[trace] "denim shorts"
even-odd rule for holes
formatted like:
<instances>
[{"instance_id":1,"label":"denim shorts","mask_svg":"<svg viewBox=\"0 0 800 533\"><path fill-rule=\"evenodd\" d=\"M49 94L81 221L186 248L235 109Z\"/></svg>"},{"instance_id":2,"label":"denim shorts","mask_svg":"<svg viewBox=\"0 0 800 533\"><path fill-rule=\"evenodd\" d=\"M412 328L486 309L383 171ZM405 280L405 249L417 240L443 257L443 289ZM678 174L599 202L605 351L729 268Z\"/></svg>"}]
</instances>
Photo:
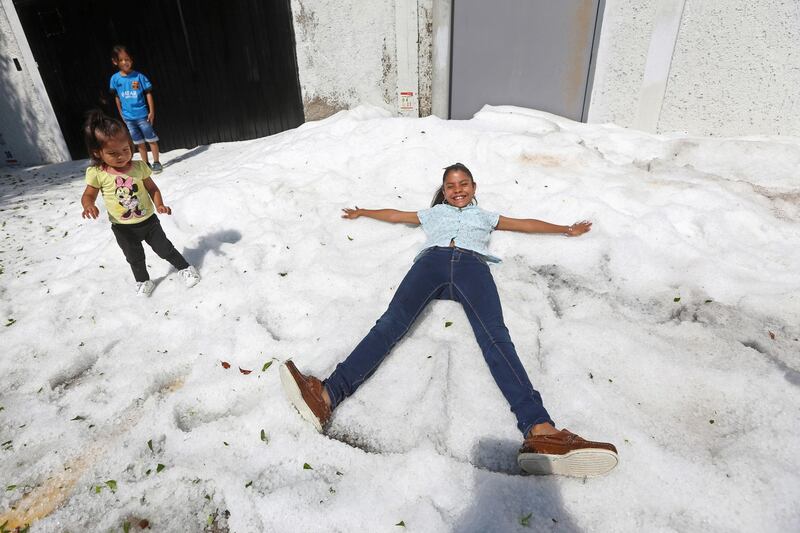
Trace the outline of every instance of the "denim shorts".
<instances>
[{"instance_id":1,"label":"denim shorts","mask_svg":"<svg viewBox=\"0 0 800 533\"><path fill-rule=\"evenodd\" d=\"M144 143L145 141L149 143L156 142L159 140L158 136L146 117L138 119L124 119L125 123L129 131L134 144L138 145Z\"/></svg>"}]
</instances>

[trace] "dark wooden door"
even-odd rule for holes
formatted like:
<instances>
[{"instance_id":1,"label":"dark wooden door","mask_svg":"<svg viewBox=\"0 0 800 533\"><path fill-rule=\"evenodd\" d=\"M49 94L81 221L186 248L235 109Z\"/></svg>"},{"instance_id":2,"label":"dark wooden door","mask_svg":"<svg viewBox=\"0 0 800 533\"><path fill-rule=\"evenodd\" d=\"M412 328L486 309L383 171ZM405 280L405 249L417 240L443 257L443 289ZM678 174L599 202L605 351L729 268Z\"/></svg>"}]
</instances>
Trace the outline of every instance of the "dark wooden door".
<instances>
[{"instance_id":1,"label":"dark wooden door","mask_svg":"<svg viewBox=\"0 0 800 533\"><path fill-rule=\"evenodd\" d=\"M304 121L298 78L290 0L138 0L134 2L116 2L97 0L13 0L72 157L86 158L81 132L84 115L89 109L99 107L117 117L116 107L108 91L109 78L116 70L109 59L114 44L128 45L134 59L134 67L152 79L156 111L155 126L162 150L265 136L298 126Z\"/></svg>"}]
</instances>

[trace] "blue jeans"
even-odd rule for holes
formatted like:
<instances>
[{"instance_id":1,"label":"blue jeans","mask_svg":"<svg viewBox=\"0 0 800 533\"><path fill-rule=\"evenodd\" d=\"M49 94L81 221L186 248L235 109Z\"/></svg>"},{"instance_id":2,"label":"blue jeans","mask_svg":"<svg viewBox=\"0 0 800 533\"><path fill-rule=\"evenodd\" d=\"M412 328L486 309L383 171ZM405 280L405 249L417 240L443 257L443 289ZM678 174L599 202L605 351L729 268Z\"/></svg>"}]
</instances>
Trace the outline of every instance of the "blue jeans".
<instances>
[{"instance_id":1,"label":"blue jeans","mask_svg":"<svg viewBox=\"0 0 800 533\"><path fill-rule=\"evenodd\" d=\"M130 133L133 142L137 145L144 143L145 141L149 143L157 142L159 139L153 127L145 116L144 118L137 119L125 119L124 121Z\"/></svg>"},{"instance_id":2,"label":"blue jeans","mask_svg":"<svg viewBox=\"0 0 800 533\"><path fill-rule=\"evenodd\" d=\"M553 423L542 403L541 396L533 387L519 359L504 322L498 293L488 266L481 255L466 249L450 247L432 247L425 251L415 262L398 288L388 308L365 337L324 383L334 408L371 376L396 343L400 341L429 302L434 299L453 300L461 303L494 379L517 419L517 427L525 434L536 424L544 422Z\"/></svg>"}]
</instances>

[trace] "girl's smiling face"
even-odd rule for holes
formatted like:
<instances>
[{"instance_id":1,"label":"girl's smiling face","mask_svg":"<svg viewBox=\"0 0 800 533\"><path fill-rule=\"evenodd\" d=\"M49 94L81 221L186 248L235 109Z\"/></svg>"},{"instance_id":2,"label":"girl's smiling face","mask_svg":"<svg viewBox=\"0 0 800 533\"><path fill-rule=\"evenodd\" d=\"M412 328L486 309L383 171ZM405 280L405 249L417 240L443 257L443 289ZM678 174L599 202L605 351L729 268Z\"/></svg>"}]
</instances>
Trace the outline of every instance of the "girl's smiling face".
<instances>
[{"instance_id":1,"label":"girl's smiling face","mask_svg":"<svg viewBox=\"0 0 800 533\"><path fill-rule=\"evenodd\" d=\"M463 208L470 204L475 196L476 184L468 174L459 170L451 170L445 178L442 187L446 203L457 208Z\"/></svg>"},{"instance_id":2,"label":"girl's smiling face","mask_svg":"<svg viewBox=\"0 0 800 533\"><path fill-rule=\"evenodd\" d=\"M108 166L118 170L125 169L128 165L132 158L132 154L130 141L127 135L123 134L107 139L103 143L102 147L96 155L100 159Z\"/></svg>"}]
</instances>

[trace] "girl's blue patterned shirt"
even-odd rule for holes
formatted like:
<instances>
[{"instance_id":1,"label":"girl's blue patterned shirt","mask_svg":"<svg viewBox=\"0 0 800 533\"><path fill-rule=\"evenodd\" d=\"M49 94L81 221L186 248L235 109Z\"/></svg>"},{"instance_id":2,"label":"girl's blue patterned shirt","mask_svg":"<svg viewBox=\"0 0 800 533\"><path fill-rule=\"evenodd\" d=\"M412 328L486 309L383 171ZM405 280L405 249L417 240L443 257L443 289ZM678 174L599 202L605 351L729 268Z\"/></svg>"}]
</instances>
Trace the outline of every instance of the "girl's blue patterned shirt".
<instances>
[{"instance_id":1,"label":"girl's blue patterned shirt","mask_svg":"<svg viewBox=\"0 0 800 533\"><path fill-rule=\"evenodd\" d=\"M488 253L488 243L491 233L497 225L499 220L499 214L486 211L474 205L458 208L445 204L438 204L430 208L416 212L427 238L422 250L435 246L448 247L451 241L458 247L474 251L484 256L487 261L498 263L502 260Z\"/></svg>"}]
</instances>

